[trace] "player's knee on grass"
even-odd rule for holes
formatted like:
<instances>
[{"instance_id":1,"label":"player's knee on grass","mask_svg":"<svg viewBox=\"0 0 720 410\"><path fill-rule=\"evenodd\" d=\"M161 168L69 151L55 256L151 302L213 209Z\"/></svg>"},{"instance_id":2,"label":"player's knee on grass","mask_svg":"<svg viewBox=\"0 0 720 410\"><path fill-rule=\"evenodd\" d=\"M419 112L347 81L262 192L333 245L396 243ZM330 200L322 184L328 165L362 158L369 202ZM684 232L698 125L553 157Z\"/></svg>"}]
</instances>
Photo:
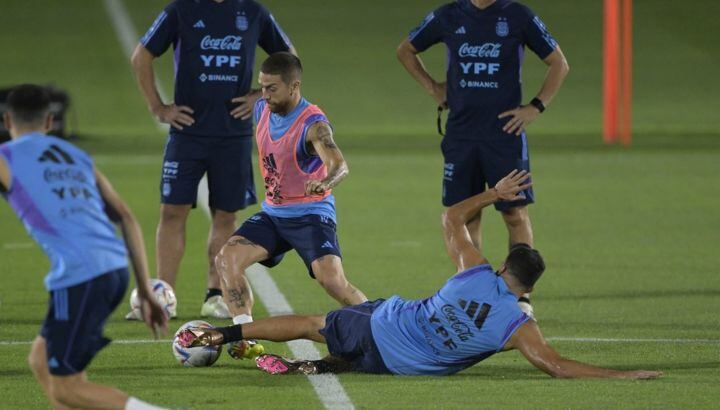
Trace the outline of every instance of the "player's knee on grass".
<instances>
[{"instance_id":1,"label":"player's knee on grass","mask_svg":"<svg viewBox=\"0 0 720 410\"><path fill-rule=\"evenodd\" d=\"M326 325L326 315L317 315L315 316L308 316L307 319L308 326L307 327L307 333L306 338L311 340L318 341L325 343L325 338L320 332Z\"/></svg>"}]
</instances>

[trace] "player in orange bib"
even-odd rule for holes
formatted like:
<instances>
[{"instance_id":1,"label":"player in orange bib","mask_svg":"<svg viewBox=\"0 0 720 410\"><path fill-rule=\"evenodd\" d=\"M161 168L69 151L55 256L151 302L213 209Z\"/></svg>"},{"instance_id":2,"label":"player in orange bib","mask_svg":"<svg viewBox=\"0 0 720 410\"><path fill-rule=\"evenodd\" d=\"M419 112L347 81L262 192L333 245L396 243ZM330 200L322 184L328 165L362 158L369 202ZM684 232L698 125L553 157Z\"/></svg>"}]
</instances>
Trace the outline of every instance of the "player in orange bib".
<instances>
[{"instance_id":1,"label":"player in orange bib","mask_svg":"<svg viewBox=\"0 0 720 410\"><path fill-rule=\"evenodd\" d=\"M260 166L266 191L262 211L247 219L226 243L215 259L225 289L223 294L236 325L252 322L253 295L244 271L252 264L258 262L269 267L277 265L288 250L295 249L307 266L310 276L316 279L327 293L343 305L354 305L367 301L366 296L346 279L341 262L341 255L336 233L336 216L332 189L348 175L348 167L340 150L333 139L333 132L328 120L320 108L304 99L300 93L302 66L298 57L286 52L273 54L262 63L259 77L263 97L255 105L254 116L257 124L256 135ZM237 345L228 350L233 357L252 357L247 345Z\"/></svg>"}]
</instances>

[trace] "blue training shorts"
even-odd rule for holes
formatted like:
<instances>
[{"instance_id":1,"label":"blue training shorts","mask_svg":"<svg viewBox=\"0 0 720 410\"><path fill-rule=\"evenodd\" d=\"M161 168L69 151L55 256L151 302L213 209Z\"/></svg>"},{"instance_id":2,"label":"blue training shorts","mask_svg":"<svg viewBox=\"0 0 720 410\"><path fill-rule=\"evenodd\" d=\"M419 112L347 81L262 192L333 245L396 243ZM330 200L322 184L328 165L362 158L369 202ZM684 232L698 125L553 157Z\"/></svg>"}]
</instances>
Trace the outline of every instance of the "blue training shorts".
<instances>
[{"instance_id":1,"label":"blue training shorts","mask_svg":"<svg viewBox=\"0 0 720 410\"><path fill-rule=\"evenodd\" d=\"M313 214L294 218L280 218L271 216L264 212L259 212L246 220L234 234L245 238L254 243L263 247L269 253L269 258L260 263L270 268L280 263L286 252L294 248L304 262L311 277L316 278L311 267L312 262L323 256L332 255L342 257L336 233L336 223L328 217Z\"/></svg>"},{"instance_id":2,"label":"blue training shorts","mask_svg":"<svg viewBox=\"0 0 720 410\"><path fill-rule=\"evenodd\" d=\"M444 206L451 206L486 190L486 187L494 187L498 181L515 169L530 171L530 166L526 135L519 136L507 134L503 134L480 139L463 139L445 136L441 145L444 161L443 186L442 198ZM534 195L532 187L522 192L526 199L515 201L500 201L495 204L495 208L500 211L505 211L513 207L523 206L534 202Z\"/></svg>"},{"instance_id":3,"label":"blue training shorts","mask_svg":"<svg viewBox=\"0 0 720 410\"><path fill-rule=\"evenodd\" d=\"M251 155L253 148L252 138L248 135L234 138L199 136L170 133L165 146L161 184L161 203L175 205L195 205L199 181L207 173L210 208L230 212L235 212L257 202L253 178Z\"/></svg>"},{"instance_id":4,"label":"blue training shorts","mask_svg":"<svg viewBox=\"0 0 720 410\"><path fill-rule=\"evenodd\" d=\"M100 350L110 343L110 339L103 337L103 329L107 319L122 300L127 287L129 274L126 267L102 275L83 283L67 288L50 291L49 309L39 334L46 340L46 350L49 372L54 375L70 375L82 372Z\"/></svg>"},{"instance_id":5,"label":"blue training shorts","mask_svg":"<svg viewBox=\"0 0 720 410\"><path fill-rule=\"evenodd\" d=\"M385 300L379 299L374 301L370 301L357 305L345 307L328 313L326 317L326 326L319 332L325 337L329 353L333 356L347 360L352 364L353 370L366 373L385 374L391 374L383 361L373 337L370 322L372 314Z\"/></svg>"}]
</instances>

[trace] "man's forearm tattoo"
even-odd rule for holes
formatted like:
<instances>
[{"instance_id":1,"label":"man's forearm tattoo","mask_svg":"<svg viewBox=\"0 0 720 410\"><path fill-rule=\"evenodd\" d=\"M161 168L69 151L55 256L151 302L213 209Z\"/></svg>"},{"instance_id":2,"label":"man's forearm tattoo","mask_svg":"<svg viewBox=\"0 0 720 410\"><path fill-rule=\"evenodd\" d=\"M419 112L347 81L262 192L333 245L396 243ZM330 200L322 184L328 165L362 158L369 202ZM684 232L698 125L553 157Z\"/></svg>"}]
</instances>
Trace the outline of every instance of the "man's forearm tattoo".
<instances>
[{"instance_id":1,"label":"man's forearm tattoo","mask_svg":"<svg viewBox=\"0 0 720 410\"><path fill-rule=\"evenodd\" d=\"M326 127L322 127L318 130L317 139L322 143L325 148L332 149L338 149L338 147L332 138L332 134L331 130Z\"/></svg>"},{"instance_id":2,"label":"man's forearm tattoo","mask_svg":"<svg viewBox=\"0 0 720 410\"><path fill-rule=\"evenodd\" d=\"M323 180L323 184L325 184L329 190L333 188L347 176L348 172L347 165L343 162L341 165L331 170L329 168L327 177Z\"/></svg>"}]
</instances>

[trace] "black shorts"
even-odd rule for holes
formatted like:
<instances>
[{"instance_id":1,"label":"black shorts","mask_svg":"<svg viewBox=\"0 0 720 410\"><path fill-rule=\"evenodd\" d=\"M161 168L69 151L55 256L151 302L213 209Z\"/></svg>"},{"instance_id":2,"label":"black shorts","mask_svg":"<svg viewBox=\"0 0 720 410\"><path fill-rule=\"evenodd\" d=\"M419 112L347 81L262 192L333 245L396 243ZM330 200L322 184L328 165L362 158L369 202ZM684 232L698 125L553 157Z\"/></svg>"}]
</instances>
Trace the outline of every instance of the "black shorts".
<instances>
[{"instance_id":1,"label":"black shorts","mask_svg":"<svg viewBox=\"0 0 720 410\"><path fill-rule=\"evenodd\" d=\"M385 300L379 299L374 301L370 301L357 305L345 307L328 313L326 317L326 326L319 332L325 337L328 350L331 355L349 361L355 371L379 374L391 374L383 361L373 337L370 322L372 314Z\"/></svg>"},{"instance_id":2,"label":"black shorts","mask_svg":"<svg viewBox=\"0 0 720 410\"><path fill-rule=\"evenodd\" d=\"M243 136L234 138L195 136L173 133L169 134L165 148L160 189L161 193L161 203L165 204L180 205L195 204L199 181L207 173L210 208L230 212L235 212L257 202L253 178L251 155L253 148L252 136Z\"/></svg>"},{"instance_id":3,"label":"black shorts","mask_svg":"<svg viewBox=\"0 0 720 410\"><path fill-rule=\"evenodd\" d=\"M269 267L276 266L282 259L285 253L294 248L304 262L311 277L316 278L310 265L314 260L327 255L335 255L341 258L341 252L337 238L335 222L327 217L313 214L294 218L280 218L271 216L264 212L259 212L246 220L234 234L245 238L258 245L262 246L269 254L269 258L259 263Z\"/></svg>"},{"instance_id":4,"label":"black shorts","mask_svg":"<svg viewBox=\"0 0 720 410\"><path fill-rule=\"evenodd\" d=\"M103 337L103 329L107 319L122 300L128 284L128 269L124 268L104 274L86 282L67 288L50 291L49 309L40 334L46 341L46 349L49 371L52 375L70 375L82 372L97 353L109 343L110 339Z\"/></svg>"},{"instance_id":5,"label":"black shorts","mask_svg":"<svg viewBox=\"0 0 720 410\"><path fill-rule=\"evenodd\" d=\"M489 187L494 187L498 181L515 169L530 171L530 167L527 140L525 134L520 137L508 134L501 134L490 138L476 139L462 139L446 136L443 140L441 146L444 159L443 188L442 195L443 205L450 206L484 191ZM514 207L527 205L534 202L534 195L532 187L522 192L526 199L511 202L503 201L495 203L495 208L500 211L504 211Z\"/></svg>"}]
</instances>

